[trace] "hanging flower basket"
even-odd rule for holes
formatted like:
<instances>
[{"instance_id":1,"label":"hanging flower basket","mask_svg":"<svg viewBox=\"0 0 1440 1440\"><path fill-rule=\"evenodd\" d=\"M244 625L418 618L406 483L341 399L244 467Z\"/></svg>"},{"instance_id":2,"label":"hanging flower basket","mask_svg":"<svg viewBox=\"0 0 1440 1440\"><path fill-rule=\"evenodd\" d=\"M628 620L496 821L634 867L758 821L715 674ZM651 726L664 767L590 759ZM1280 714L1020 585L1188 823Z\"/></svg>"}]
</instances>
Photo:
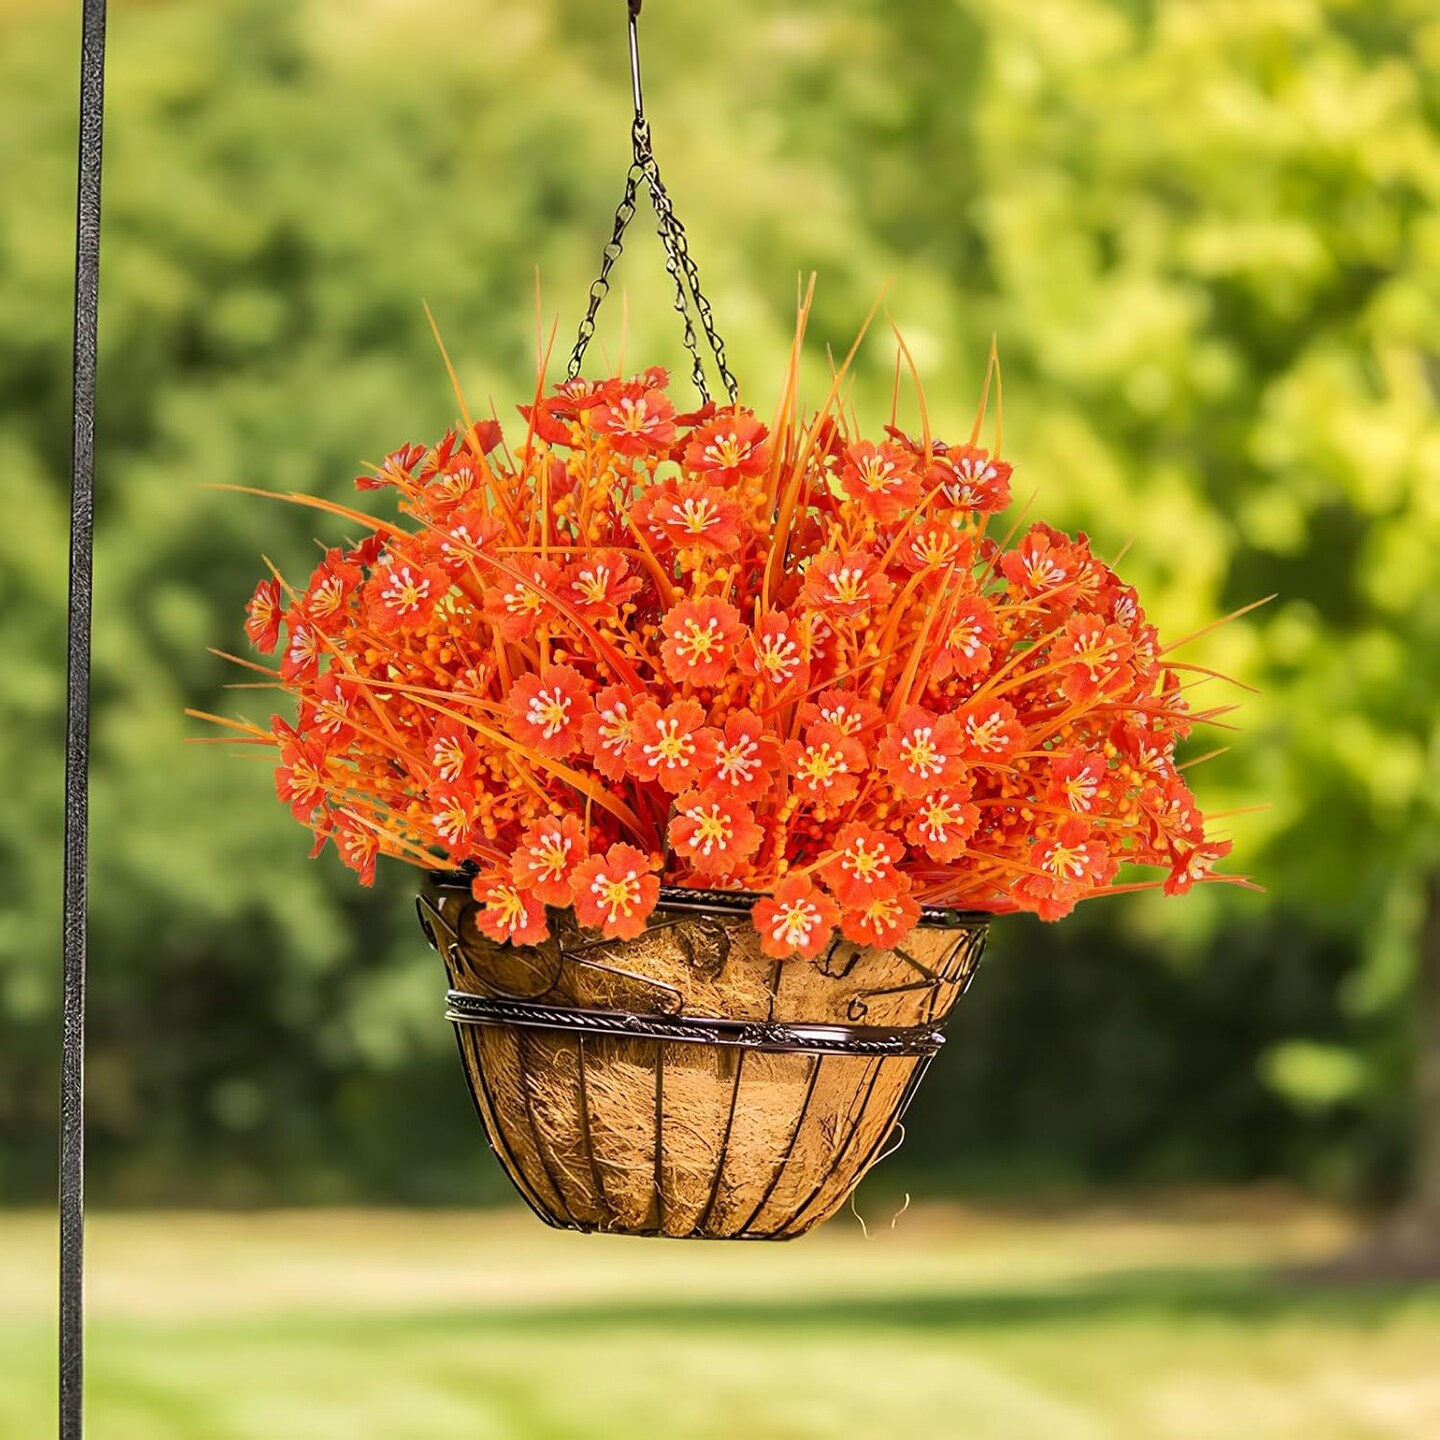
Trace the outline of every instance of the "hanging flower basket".
<instances>
[{"instance_id":1,"label":"hanging flower basket","mask_svg":"<svg viewBox=\"0 0 1440 1440\"><path fill-rule=\"evenodd\" d=\"M362 529L363 539L329 550L303 587L274 572L254 592L245 630L272 665L242 661L297 701L271 728L205 715L278 754L279 799L369 885L381 854L422 868L421 922L449 971L448 1007L475 1102L495 1152L527 1202L547 1221L571 1228L666 1236L789 1238L832 1215L885 1148L979 959L989 916L1021 910L1058 920L1084 898L1144 884L1185 891L1229 850L1207 828L1175 761L1175 745L1212 713L1189 710L1185 668L1168 659L1135 594L1088 544L1043 525L992 534L1010 499L1011 466L981 440L995 356L971 435L956 444L897 422L866 439L840 403L849 357L814 410L801 408L800 359L809 296L769 419L744 406L652 153L636 72L634 162L565 381L538 385L510 429L469 416L434 446L405 445L356 483L394 496L394 516L379 519L323 498L287 496ZM642 183L652 198L701 403L680 414L665 370L583 379L587 344ZM1161 876L1120 880L1121 866L1159 866ZM706 350L728 399L708 396Z\"/></svg>"}]
</instances>

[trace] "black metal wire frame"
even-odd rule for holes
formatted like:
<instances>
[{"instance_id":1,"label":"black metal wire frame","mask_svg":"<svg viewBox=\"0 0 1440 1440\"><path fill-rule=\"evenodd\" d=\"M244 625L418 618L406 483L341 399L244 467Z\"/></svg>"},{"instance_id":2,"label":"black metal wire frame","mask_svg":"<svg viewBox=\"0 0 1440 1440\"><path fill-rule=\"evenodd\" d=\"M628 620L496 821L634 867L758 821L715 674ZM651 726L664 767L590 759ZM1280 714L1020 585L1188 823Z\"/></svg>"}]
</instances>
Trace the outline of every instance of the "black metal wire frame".
<instances>
[{"instance_id":1,"label":"black metal wire frame","mask_svg":"<svg viewBox=\"0 0 1440 1440\"><path fill-rule=\"evenodd\" d=\"M80 75L73 369L73 418L67 655L62 993L62 1056L59 1138L59 1433L62 1440L81 1440L84 1423L84 1049L87 920L89 701L93 555L93 497L106 0L83 0Z\"/></svg>"},{"instance_id":2,"label":"black metal wire frame","mask_svg":"<svg viewBox=\"0 0 1440 1440\"><path fill-rule=\"evenodd\" d=\"M773 984L770 1013L764 1021L690 1016L667 995L639 1010L547 1003L554 985L537 994L517 995L499 989L466 964L458 931L465 911L446 910L445 900L470 905L468 874L431 875L418 908L428 939L446 957L451 973L475 977L485 992L449 989L446 1016L453 1024L469 1088L492 1149L533 1213L550 1226L584 1232L615 1230L664 1238L783 1240L801 1236L842 1199L837 1184L849 1191L904 1136L901 1122L943 1038L937 1016L945 986L955 987L945 1008L966 991L980 961L989 915L934 909L925 918L934 927L970 931L969 937L935 970L905 956L922 978L893 990L931 989L923 1024L904 1027L775 1021ZM622 1220L607 1190L605 1164L595 1149L588 1073L591 1046L619 1044L638 1063L654 1066L654 1171L650 1211L642 1224ZM665 1176L665 1071L684 1049L699 1045L730 1054L734 1072L714 1170L704 1205L683 1232L672 1226ZM803 1093L783 1149L749 1214L714 1225L749 1058L763 1052L804 1057ZM576 1063L575 1115L579 1123L580 1160L590 1177L589 1194L563 1182L552 1163L553 1136L535 1108L530 1076L548 1065L535 1050L545 1033L570 1048ZM831 1066L862 1065L848 1109L835 1117L830 1165L799 1194L776 1202L811 1114L811 1099ZM653 925L669 926L710 914L722 934L721 964L728 953L728 926L747 916L755 896L732 891L699 891L665 886ZM508 1124L490 1088L485 1052L487 1031L514 1048L519 1088ZM578 963L623 980L645 980L618 966L605 942L581 942ZM897 1065L909 1065L899 1094L881 1117L872 1106L880 1080ZM852 972L857 958L838 943L816 967L838 980ZM560 966L573 958L579 931L562 937ZM530 1153L528 1164L511 1148L514 1141Z\"/></svg>"}]
</instances>

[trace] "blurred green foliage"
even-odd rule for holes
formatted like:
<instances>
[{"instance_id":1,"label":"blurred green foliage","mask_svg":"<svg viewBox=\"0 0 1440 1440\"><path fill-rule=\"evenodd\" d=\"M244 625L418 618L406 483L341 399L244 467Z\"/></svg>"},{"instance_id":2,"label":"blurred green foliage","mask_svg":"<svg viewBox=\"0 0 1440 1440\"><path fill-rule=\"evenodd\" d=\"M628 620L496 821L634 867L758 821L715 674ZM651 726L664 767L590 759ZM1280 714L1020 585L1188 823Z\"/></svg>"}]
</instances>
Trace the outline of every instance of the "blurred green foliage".
<instances>
[{"instance_id":1,"label":"blurred green foliage","mask_svg":"<svg viewBox=\"0 0 1440 1440\"><path fill-rule=\"evenodd\" d=\"M1430 0L737 0L722 7L654 0L644 15L647 91L658 152L748 399L766 410L791 328L797 275L820 271L808 356L815 384L880 292L921 365L936 431L967 431L992 331L1005 359L1005 449L1051 523L1085 527L1141 588L1171 638L1272 591L1271 606L1194 644L1188 658L1260 687L1238 712L1234 749L1195 777L1206 808L1272 807L1234 820L1235 862L1269 890L1103 900L1060 929L1008 921L916 1109L904 1162L945 1168L967 1185L1288 1176L1355 1194L1404 1177L1410 1001L1422 882L1440 862L1440 20ZM205 647L241 648L240 610L267 555L294 572L337 530L316 516L201 486L235 483L347 497L360 462L444 430L455 407L420 304L429 301L472 399L505 415L533 382L538 327L568 341L618 195L629 144L622 5L574 1L134 0L114 7L106 162L95 652L90 1086L95 1186L109 1200L452 1199L495 1187L439 1016L441 976L412 927L410 875L393 869L366 895L332 862L306 863L306 836L273 801L265 767L185 741L184 708L262 707ZM0 752L8 798L0 854L0 1199L48 1194L55 1104L76 7L37 0L0 0L0 635ZM600 340L633 366L682 358L656 242L647 234L628 247ZM894 347L878 332L862 351L854 401L876 426L888 415Z\"/></svg>"}]
</instances>

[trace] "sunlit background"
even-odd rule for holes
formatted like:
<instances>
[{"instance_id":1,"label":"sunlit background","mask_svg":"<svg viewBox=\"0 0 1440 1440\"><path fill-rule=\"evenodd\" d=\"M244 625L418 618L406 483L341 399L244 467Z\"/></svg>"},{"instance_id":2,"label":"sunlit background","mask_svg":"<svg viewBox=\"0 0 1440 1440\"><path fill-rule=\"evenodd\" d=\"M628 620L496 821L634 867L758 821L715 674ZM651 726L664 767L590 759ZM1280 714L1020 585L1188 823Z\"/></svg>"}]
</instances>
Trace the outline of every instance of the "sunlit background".
<instances>
[{"instance_id":1,"label":"sunlit background","mask_svg":"<svg viewBox=\"0 0 1440 1440\"><path fill-rule=\"evenodd\" d=\"M1175 639L1268 594L1269 605L1194 642L1185 657L1259 692L1208 679L1199 695L1238 707L1190 753L1230 747L1190 776L1264 890L1103 899L1060 927L1004 921L891 1159L825 1234L792 1247L689 1247L552 1236L517 1212L477 1127L441 1014L443 974L413 925L413 876L395 866L366 894L276 805L266 766L200 745L182 710L254 707L208 647L234 648L263 554L296 571L337 534L320 517L202 487L212 481L348 497L361 463L444 431L455 405L423 308L428 302L472 400L506 418L534 385L537 333L566 354L629 162L624 0L111 0L98 438L91 968L92 1429L107 1440L937 1436L1000 1440L1419 1437L1440 1434L1440 1299L1406 1280L1440 1261L1440 16L1431 0L648 0L642 26L655 147L748 402L771 407L802 281L819 272L807 361L814 386L883 291L881 318L860 353L854 405L873 430L889 417L898 326L922 370L933 429L968 434L992 333L1004 362L1004 447L1031 513L1092 535ZM0 1366L0 1435L50 1429L51 1226L58 1063L58 918L78 3L0 0L0 767ZM685 365L659 247L641 209L592 353L598 363Z\"/></svg>"}]
</instances>

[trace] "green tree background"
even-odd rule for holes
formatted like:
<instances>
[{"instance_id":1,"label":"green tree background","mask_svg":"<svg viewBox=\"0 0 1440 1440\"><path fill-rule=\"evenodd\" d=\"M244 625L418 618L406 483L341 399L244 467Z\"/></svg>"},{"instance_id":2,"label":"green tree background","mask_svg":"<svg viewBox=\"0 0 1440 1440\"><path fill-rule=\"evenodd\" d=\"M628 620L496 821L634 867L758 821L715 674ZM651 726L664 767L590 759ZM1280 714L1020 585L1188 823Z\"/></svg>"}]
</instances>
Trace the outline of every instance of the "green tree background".
<instances>
[{"instance_id":1,"label":"green tree background","mask_svg":"<svg viewBox=\"0 0 1440 1440\"><path fill-rule=\"evenodd\" d=\"M1005 358L1006 449L1038 515L1087 530L1142 588L1170 637L1273 591L1272 605L1197 642L1191 658L1255 686L1198 785L1208 808L1271 807L1233 820L1237 862L1268 890L1106 900L1059 928L1007 920L922 1096L901 1161L935 1190L1285 1178L1355 1199L1428 1192L1440 1218L1440 1147L1415 1120L1440 1108L1440 296L1440 17L1429 0L737 0L722 6L652 0L644 15L648 98L659 154L748 398L766 404L790 333L797 275L820 272L809 364L847 346L879 290L921 365L937 430L967 430L992 332ZM411 876L394 868L366 895L335 864L306 862L306 836L273 801L266 769L215 747L187 746L183 708L250 704L206 646L235 647L262 551L295 570L335 531L315 516L201 487L211 481L348 496L360 462L445 429L454 405L420 303L431 305L470 395L506 412L534 381L537 268L543 326L576 322L628 159L628 90L620 2L123 0L112 7L102 300L95 656L90 1084L94 1191L110 1203L461 1199L498 1193L440 1017L442 975L413 926ZM6 821L0 839L0 1200L50 1195L55 1111L74 115L75 7L46 0L0 0L0 719ZM658 246L647 234L622 261L627 362L680 362ZM862 352L856 406L877 421L888 411L894 349L879 335ZM618 294L600 329L612 356L622 339Z\"/></svg>"}]
</instances>

